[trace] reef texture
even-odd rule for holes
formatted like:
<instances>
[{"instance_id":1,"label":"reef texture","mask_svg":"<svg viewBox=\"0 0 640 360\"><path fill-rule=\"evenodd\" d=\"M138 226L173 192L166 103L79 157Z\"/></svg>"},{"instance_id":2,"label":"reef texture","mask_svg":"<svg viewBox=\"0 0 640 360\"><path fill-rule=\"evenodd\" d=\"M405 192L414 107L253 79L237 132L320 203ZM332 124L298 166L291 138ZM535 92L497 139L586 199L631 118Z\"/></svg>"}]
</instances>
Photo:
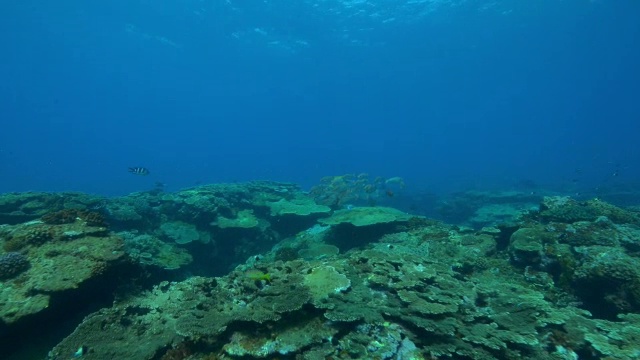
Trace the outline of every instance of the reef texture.
<instances>
[{"instance_id":1,"label":"reef texture","mask_svg":"<svg viewBox=\"0 0 640 360\"><path fill-rule=\"evenodd\" d=\"M637 213L597 200L581 201L563 197L544 197L536 209L515 206L517 215L478 221L479 209L521 201L528 204L532 199L521 194L461 196L477 200L463 223L495 225L474 229L449 225L390 208L373 206L344 206L346 202L370 193L365 202L391 196L405 185L399 178L370 180L366 175L327 178L308 195L292 184L265 182L207 185L170 194L154 191L79 206L78 195L49 204L52 195L25 194L25 201L11 193L0 205L8 224L0 226L0 267L7 274L0 279L0 335L14 332L16 325L47 312L66 311L89 300L75 295L127 285L132 276L114 276L134 269L142 279L151 268L161 280L145 290L121 292L112 304L86 316L76 329L49 352L49 360L69 359L79 350L85 359L197 360L228 359L400 359L640 359L640 219ZM34 336L38 328L23 328L21 335ZM127 268L133 262L141 266Z\"/></svg>"},{"instance_id":2,"label":"reef texture","mask_svg":"<svg viewBox=\"0 0 640 360\"><path fill-rule=\"evenodd\" d=\"M539 212L531 213L516 226L472 231L418 219L411 221L400 231L388 233L372 243L342 254L330 248L321 260L305 259L276 260L278 251L247 261L225 276L212 278L196 277L180 282L163 282L148 292L92 314L50 353L50 359L65 359L80 346L87 346L87 359L263 359L632 359L640 357L638 344L640 312L637 248L640 244L640 227L634 214L597 201L579 202L546 198ZM301 233L288 246L317 244L319 240L331 241L336 236L330 229L316 228ZM269 280L246 275L257 271Z\"/></svg>"},{"instance_id":3,"label":"reef texture","mask_svg":"<svg viewBox=\"0 0 640 360\"><path fill-rule=\"evenodd\" d=\"M33 321L45 312L65 310L69 306L73 307L74 298L92 298L86 293L94 291L96 286L102 287L95 293L101 293L115 286L115 279L109 280L117 269L127 263L122 240L118 237L110 235L106 227L96 226L86 220L78 217L72 221L51 225L37 220L18 225L5 225L0 228L0 243L6 252L0 255L0 267L5 275L10 272L9 276L0 277L0 335L11 331L11 326L24 320ZM14 268L4 268L10 265Z\"/></svg>"}]
</instances>

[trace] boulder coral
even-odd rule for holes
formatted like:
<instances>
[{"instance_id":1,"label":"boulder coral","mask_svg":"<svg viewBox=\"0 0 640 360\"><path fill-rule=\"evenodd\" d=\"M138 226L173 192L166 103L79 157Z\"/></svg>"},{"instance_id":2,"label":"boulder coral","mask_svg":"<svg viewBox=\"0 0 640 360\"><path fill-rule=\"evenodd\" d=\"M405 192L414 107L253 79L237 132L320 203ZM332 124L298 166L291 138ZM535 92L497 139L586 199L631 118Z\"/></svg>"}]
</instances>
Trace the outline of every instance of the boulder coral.
<instances>
[{"instance_id":1,"label":"boulder coral","mask_svg":"<svg viewBox=\"0 0 640 360\"><path fill-rule=\"evenodd\" d=\"M24 255L18 252L11 252L0 255L0 280L4 280L12 278L27 270L29 267L29 263L28 258Z\"/></svg>"}]
</instances>

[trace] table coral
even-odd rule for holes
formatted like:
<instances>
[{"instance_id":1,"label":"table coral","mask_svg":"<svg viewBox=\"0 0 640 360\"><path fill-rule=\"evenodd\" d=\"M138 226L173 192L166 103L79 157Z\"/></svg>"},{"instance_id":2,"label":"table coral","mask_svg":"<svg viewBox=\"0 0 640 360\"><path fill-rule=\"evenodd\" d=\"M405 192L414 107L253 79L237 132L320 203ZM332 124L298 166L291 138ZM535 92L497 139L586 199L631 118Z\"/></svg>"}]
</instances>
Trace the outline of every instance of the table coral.
<instances>
[{"instance_id":1,"label":"table coral","mask_svg":"<svg viewBox=\"0 0 640 360\"><path fill-rule=\"evenodd\" d=\"M351 285L350 280L344 275L337 272L335 268L330 266L319 266L311 269L304 276L304 283L309 289L312 295L314 303L318 303L325 299L332 294L335 294L348 289Z\"/></svg>"},{"instance_id":2,"label":"table coral","mask_svg":"<svg viewBox=\"0 0 640 360\"><path fill-rule=\"evenodd\" d=\"M321 223L327 225L336 225L345 223L354 225L358 227L384 223L399 222L405 222L410 220L414 216L393 208L383 207L355 207L351 209L344 209L335 211L330 217L318 220Z\"/></svg>"},{"instance_id":3,"label":"table coral","mask_svg":"<svg viewBox=\"0 0 640 360\"><path fill-rule=\"evenodd\" d=\"M335 246L328 244L314 242L309 244L304 248L299 250L298 253L299 256L307 260L315 259L319 259L333 256L339 254L339 248Z\"/></svg>"},{"instance_id":4,"label":"table coral","mask_svg":"<svg viewBox=\"0 0 640 360\"><path fill-rule=\"evenodd\" d=\"M177 244L184 245L195 241L199 241L206 243L210 241L210 239L207 234L199 232L195 225L180 221L172 221L161 224L160 228L161 234Z\"/></svg>"},{"instance_id":5,"label":"table coral","mask_svg":"<svg viewBox=\"0 0 640 360\"><path fill-rule=\"evenodd\" d=\"M217 220L210 224L219 227L223 229L230 228L243 228L245 229L257 227L259 224L259 220L254 214L253 210L242 210L237 213L235 218L229 218L222 216L218 216Z\"/></svg>"},{"instance_id":6,"label":"table coral","mask_svg":"<svg viewBox=\"0 0 640 360\"><path fill-rule=\"evenodd\" d=\"M266 203L269 207L272 216L296 215L299 216L308 216L314 214L320 214L320 215L329 213L331 210L328 206L316 204L313 199L303 196L298 196L292 199L281 199L275 202Z\"/></svg>"}]
</instances>

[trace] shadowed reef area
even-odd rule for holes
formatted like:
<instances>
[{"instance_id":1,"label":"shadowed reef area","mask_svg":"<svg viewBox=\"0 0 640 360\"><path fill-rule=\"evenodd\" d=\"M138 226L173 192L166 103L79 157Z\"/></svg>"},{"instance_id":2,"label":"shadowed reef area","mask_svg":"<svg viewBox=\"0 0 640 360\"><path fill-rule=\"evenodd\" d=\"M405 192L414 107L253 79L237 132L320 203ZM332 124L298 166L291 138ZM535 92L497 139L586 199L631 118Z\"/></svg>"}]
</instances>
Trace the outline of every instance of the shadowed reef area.
<instances>
[{"instance_id":1,"label":"shadowed reef area","mask_svg":"<svg viewBox=\"0 0 640 360\"><path fill-rule=\"evenodd\" d=\"M371 180L356 176L326 178L307 193L294 184L263 181L206 185L170 193L158 189L112 198L76 193L9 193L0 197L0 359L139 359L144 360L287 359L638 359L640 354L640 212L633 206L618 207L598 198L576 199L559 194L510 191L498 192L464 192L442 201L423 194L419 205L405 193L402 179Z\"/></svg>"}]
</instances>

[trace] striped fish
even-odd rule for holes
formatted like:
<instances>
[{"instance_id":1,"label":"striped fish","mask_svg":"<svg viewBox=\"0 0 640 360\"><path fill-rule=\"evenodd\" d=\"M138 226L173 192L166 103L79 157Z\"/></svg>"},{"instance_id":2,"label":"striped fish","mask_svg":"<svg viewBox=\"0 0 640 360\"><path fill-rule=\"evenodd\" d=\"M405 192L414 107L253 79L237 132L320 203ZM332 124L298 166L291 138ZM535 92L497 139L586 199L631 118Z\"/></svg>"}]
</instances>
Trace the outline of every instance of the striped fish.
<instances>
[{"instance_id":1,"label":"striped fish","mask_svg":"<svg viewBox=\"0 0 640 360\"><path fill-rule=\"evenodd\" d=\"M145 176L150 174L148 173L150 173L148 169L144 167L129 167L128 171L133 174L138 175Z\"/></svg>"}]
</instances>

